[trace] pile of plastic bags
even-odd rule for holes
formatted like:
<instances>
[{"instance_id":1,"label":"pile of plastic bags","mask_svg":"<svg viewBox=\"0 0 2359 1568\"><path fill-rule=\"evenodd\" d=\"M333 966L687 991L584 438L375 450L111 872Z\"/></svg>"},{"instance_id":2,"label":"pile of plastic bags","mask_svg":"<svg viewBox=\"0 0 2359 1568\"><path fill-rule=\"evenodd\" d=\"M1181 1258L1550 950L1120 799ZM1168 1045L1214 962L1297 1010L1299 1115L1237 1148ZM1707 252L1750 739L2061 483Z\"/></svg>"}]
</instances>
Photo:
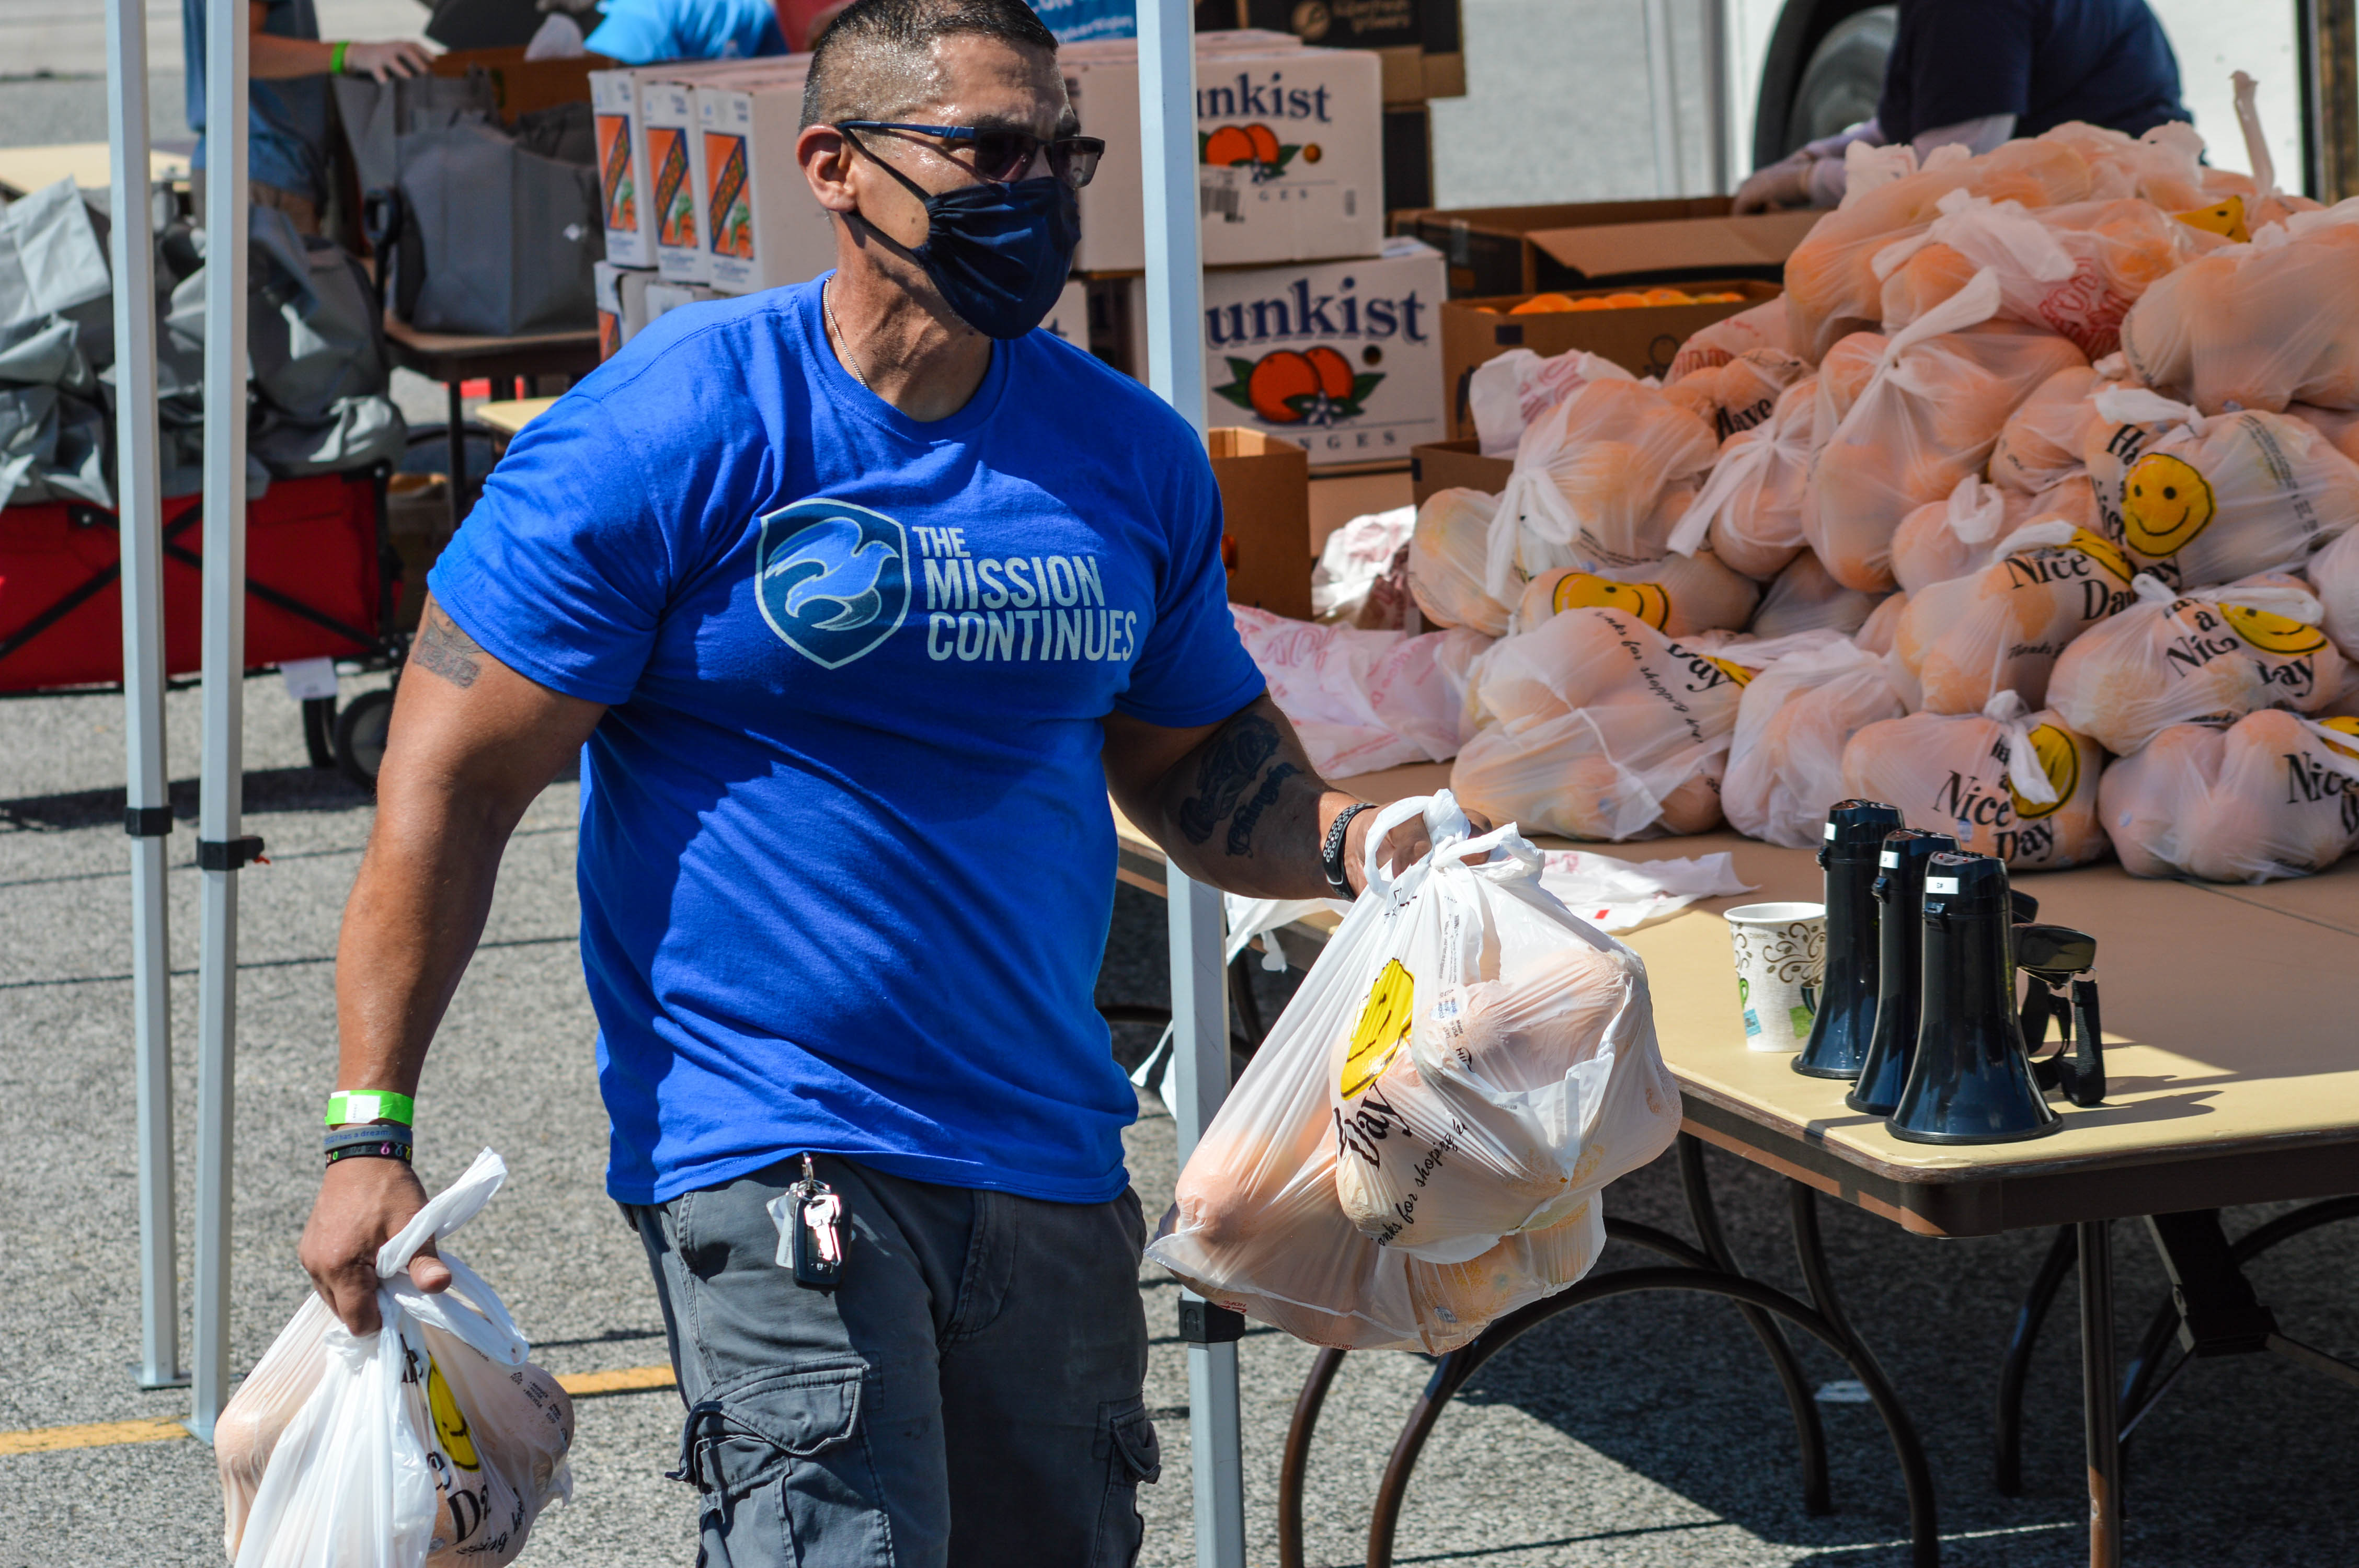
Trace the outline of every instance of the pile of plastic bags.
<instances>
[{"instance_id":1,"label":"pile of plastic bags","mask_svg":"<svg viewBox=\"0 0 2359 1568\"><path fill-rule=\"evenodd\" d=\"M1501 494L1442 492L1419 511L1406 578L1425 623L1459 629L1445 660L1459 708L1452 788L1493 818L1580 838L1622 840L1717 827L1800 846L1843 794L1874 795L2025 871L2119 854L2134 871L2265 879L2327 865L2359 838L2329 831L2325 795L2345 802L2338 725L2359 707L2359 199L2328 209L2203 163L2201 138L2174 124L2136 138L2072 124L1984 153L1852 148L1847 195L1791 254L1784 296L1698 331L1658 386L1588 355L1503 354L1469 382L1484 449L1516 458ZM1394 730L1438 760L1449 729L1432 716ZM2136 809L2098 809L2110 768ZM2275 763L2238 737L2282 740Z\"/></svg>"},{"instance_id":2,"label":"pile of plastic bags","mask_svg":"<svg viewBox=\"0 0 2359 1568\"><path fill-rule=\"evenodd\" d=\"M1476 838L1448 792L1386 806L1370 836L1369 882L1191 1153L1148 1255L1210 1300L1320 1345L1448 1351L1466 1343L1498 1316L1579 1281L1604 1245L1601 1189L1661 1153L1679 1128L1679 1093L1658 1055L1644 967L1634 953L1571 914L1540 887L1542 855L1510 827ZM1373 853L1394 825L1421 813L1435 849L1396 877Z\"/></svg>"}]
</instances>

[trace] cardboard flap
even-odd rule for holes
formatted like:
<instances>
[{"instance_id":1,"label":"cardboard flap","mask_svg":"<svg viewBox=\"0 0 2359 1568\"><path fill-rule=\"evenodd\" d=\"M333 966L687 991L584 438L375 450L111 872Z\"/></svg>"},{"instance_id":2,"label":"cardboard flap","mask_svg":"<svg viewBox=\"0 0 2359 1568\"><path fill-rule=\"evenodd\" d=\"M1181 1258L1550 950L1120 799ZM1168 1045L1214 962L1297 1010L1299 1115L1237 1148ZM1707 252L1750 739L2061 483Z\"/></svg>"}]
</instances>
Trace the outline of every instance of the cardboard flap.
<instances>
[{"instance_id":1,"label":"cardboard flap","mask_svg":"<svg viewBox=\"0 0 2359 1568\"><path fill-rule=\"evenodd\" d=\"M1532 244L1556 261L1591 279L1686 268L1730 268L1780 265L1822 214L1806 210L1751 215L1599 225L1535 231L1527 236Z\"/></svg>"}]
</instances>

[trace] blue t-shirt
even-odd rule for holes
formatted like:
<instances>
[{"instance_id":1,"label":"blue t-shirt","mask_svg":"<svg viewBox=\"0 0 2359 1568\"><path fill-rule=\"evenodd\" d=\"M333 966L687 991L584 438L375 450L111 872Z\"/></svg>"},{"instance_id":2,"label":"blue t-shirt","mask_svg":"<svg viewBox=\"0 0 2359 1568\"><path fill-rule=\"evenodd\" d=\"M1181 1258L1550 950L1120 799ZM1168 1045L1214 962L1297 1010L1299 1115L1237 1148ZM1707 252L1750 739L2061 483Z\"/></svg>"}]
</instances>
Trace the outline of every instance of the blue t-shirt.
<instances>
[{"instance_id":1,"label":"blue t-shirt","mask_svg":"<svg viewBox=\"0 0 2359 1568\"><path fill-rule=\"evenodd\" d=\"M271 81L249 80L248 177L318 202L325 201L329 129L328 79L323 75ZM187 120L200 138L191 167L206 168L205 0L182 0ZM321 38L313 0L267 0L262 33L291 38L317 41Z\"/></svg>"},{"instance_id":2,"label":"blue t-shirt","mask_svg":"<svg viewBox=\"0 0 2359 1568\"><path fill-rule=\"evenodd\" d=\"M671 60L736 59L788 53L771 0L603 0L600 23L584 42L588 49L632 66Z\"/></svg>"},{"instance_id":3,"label":"blue t-shirt","mask_svg":"<svg viewBox=\"0 0 2359 1568\"><path fill-rule=\"evenodd\" d=\"M937 423L914 422L860 386L828 349L819 315L821 281L669 312L523 430L429 579L442 609L494 656L546 687L610 706L584 749L579 873L583 966L599 1021L601 1084L613 1125L609 1191L622 1202L658 1203L807 1151L840 1153L915 1179L1073 1202L1102 1202L1124 1187L1120 1133L1137 1108L1093 1000L1111 908L1116 851L1100 756L1109 710L1174 728L1221 720L1263 690L1227 612L1218 493L1200 440L1145 388L1043 331L1001 345L970 404Z\"/></svg>"},{"instance_id":4,"label":"blue t-shirt","mask_svg":"<svg viewBox=\"0 0 2359 1568\"><path fill-rule=\"evenodd\" d=\"M1899 0L1894 47L1875 116L1888 142L1907 142L1926 132L1996 114L2016 114L2015 136L2036 135L2067 122L2081 121L2137 135L2165 121L2186 120L2176 59L2162 27L2144 0Z\"/></svg>"}]
</instances>

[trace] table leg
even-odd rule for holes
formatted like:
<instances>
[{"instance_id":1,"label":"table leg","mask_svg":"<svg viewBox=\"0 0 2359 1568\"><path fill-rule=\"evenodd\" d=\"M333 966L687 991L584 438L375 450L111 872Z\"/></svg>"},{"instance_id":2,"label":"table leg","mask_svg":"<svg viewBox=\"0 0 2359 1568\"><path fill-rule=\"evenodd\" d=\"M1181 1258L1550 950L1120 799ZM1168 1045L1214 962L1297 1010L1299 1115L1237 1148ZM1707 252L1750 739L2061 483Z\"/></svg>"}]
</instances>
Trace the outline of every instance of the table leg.
<instances>
[{"instance_id":1,"label":"table leg","mask_svg":"<svg viewBox=\"0 0 2359 1568\"><path fill-rule=\"evenodd\" d=\"M464 512L463 492L466 482L466 466L462 383L453 381L446 383L447 403L447 469L448 500L451 529L454 535L463 520Z\"/></svg>"},{"instance_id":2,"label":"table leg","mask_svg":"<svg viewBox=\"0 0 2359 1568\"><path fill-rule=\"evenodd\" d=\"M2091 1568L2120 1568L2121 1472L2113 1320L2113 1277L2108 1221L2077 1223L2085 1439L2089 1498L2089 1560Z\"/></svg>"},{"instance_id":3,"label":"table leg","mask_svg":"<svg viewBox=\"0 0 2359 1568\"><path fill-rule=\"evenodd\" d=\"M2075 1231L2071 1226L2060 1227L2020 1309L2003 1359L1997 1391L1995 1427L1995 1487L2003 1497L2021 1496L2021 1443L2023 1395L2034 1346L2055 1297L2076 1257Z\"/></svg>"},{"instance_id":4,"label":"table leg","mask_svg":"<svg viewBox=\"0 0 2359 1568\"><path fill-rule=\"evenodd\" d=\"M1347 1352L1337 1347L1321 1348L1300 1392L1283 1450L1278 1491L1278 1553L1280 1568L1303 1568L1302 1541L1305 1485L1310 1440L1332 1383Z\"/></svg>"}]
</instances>

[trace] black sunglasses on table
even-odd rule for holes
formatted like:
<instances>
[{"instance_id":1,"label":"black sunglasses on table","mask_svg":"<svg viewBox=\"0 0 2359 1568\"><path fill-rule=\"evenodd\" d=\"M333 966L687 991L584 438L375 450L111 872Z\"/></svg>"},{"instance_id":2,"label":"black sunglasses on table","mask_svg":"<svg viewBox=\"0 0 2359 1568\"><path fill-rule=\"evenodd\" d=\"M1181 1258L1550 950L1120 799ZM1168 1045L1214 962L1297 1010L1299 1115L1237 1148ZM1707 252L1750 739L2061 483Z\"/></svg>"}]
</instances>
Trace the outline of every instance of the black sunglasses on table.
<instances>
[{"instance_id":1,"label":"black sunglasses on table","mask_svg":"<svg viewBox=\"0 0 2359 1568\"><path fill-rule=\"evenodd\" d=\"M971 145L974 151L973 172L989 182L1005 183L1018 179L1044 150L1053 177L1077 189L1088 185L1106 146L1100 137L1072 136L1044 140L1025 131L857 120L834 123L839 131L865 130L919 134L951 143Z\"/></svg>"}]
</instances>

